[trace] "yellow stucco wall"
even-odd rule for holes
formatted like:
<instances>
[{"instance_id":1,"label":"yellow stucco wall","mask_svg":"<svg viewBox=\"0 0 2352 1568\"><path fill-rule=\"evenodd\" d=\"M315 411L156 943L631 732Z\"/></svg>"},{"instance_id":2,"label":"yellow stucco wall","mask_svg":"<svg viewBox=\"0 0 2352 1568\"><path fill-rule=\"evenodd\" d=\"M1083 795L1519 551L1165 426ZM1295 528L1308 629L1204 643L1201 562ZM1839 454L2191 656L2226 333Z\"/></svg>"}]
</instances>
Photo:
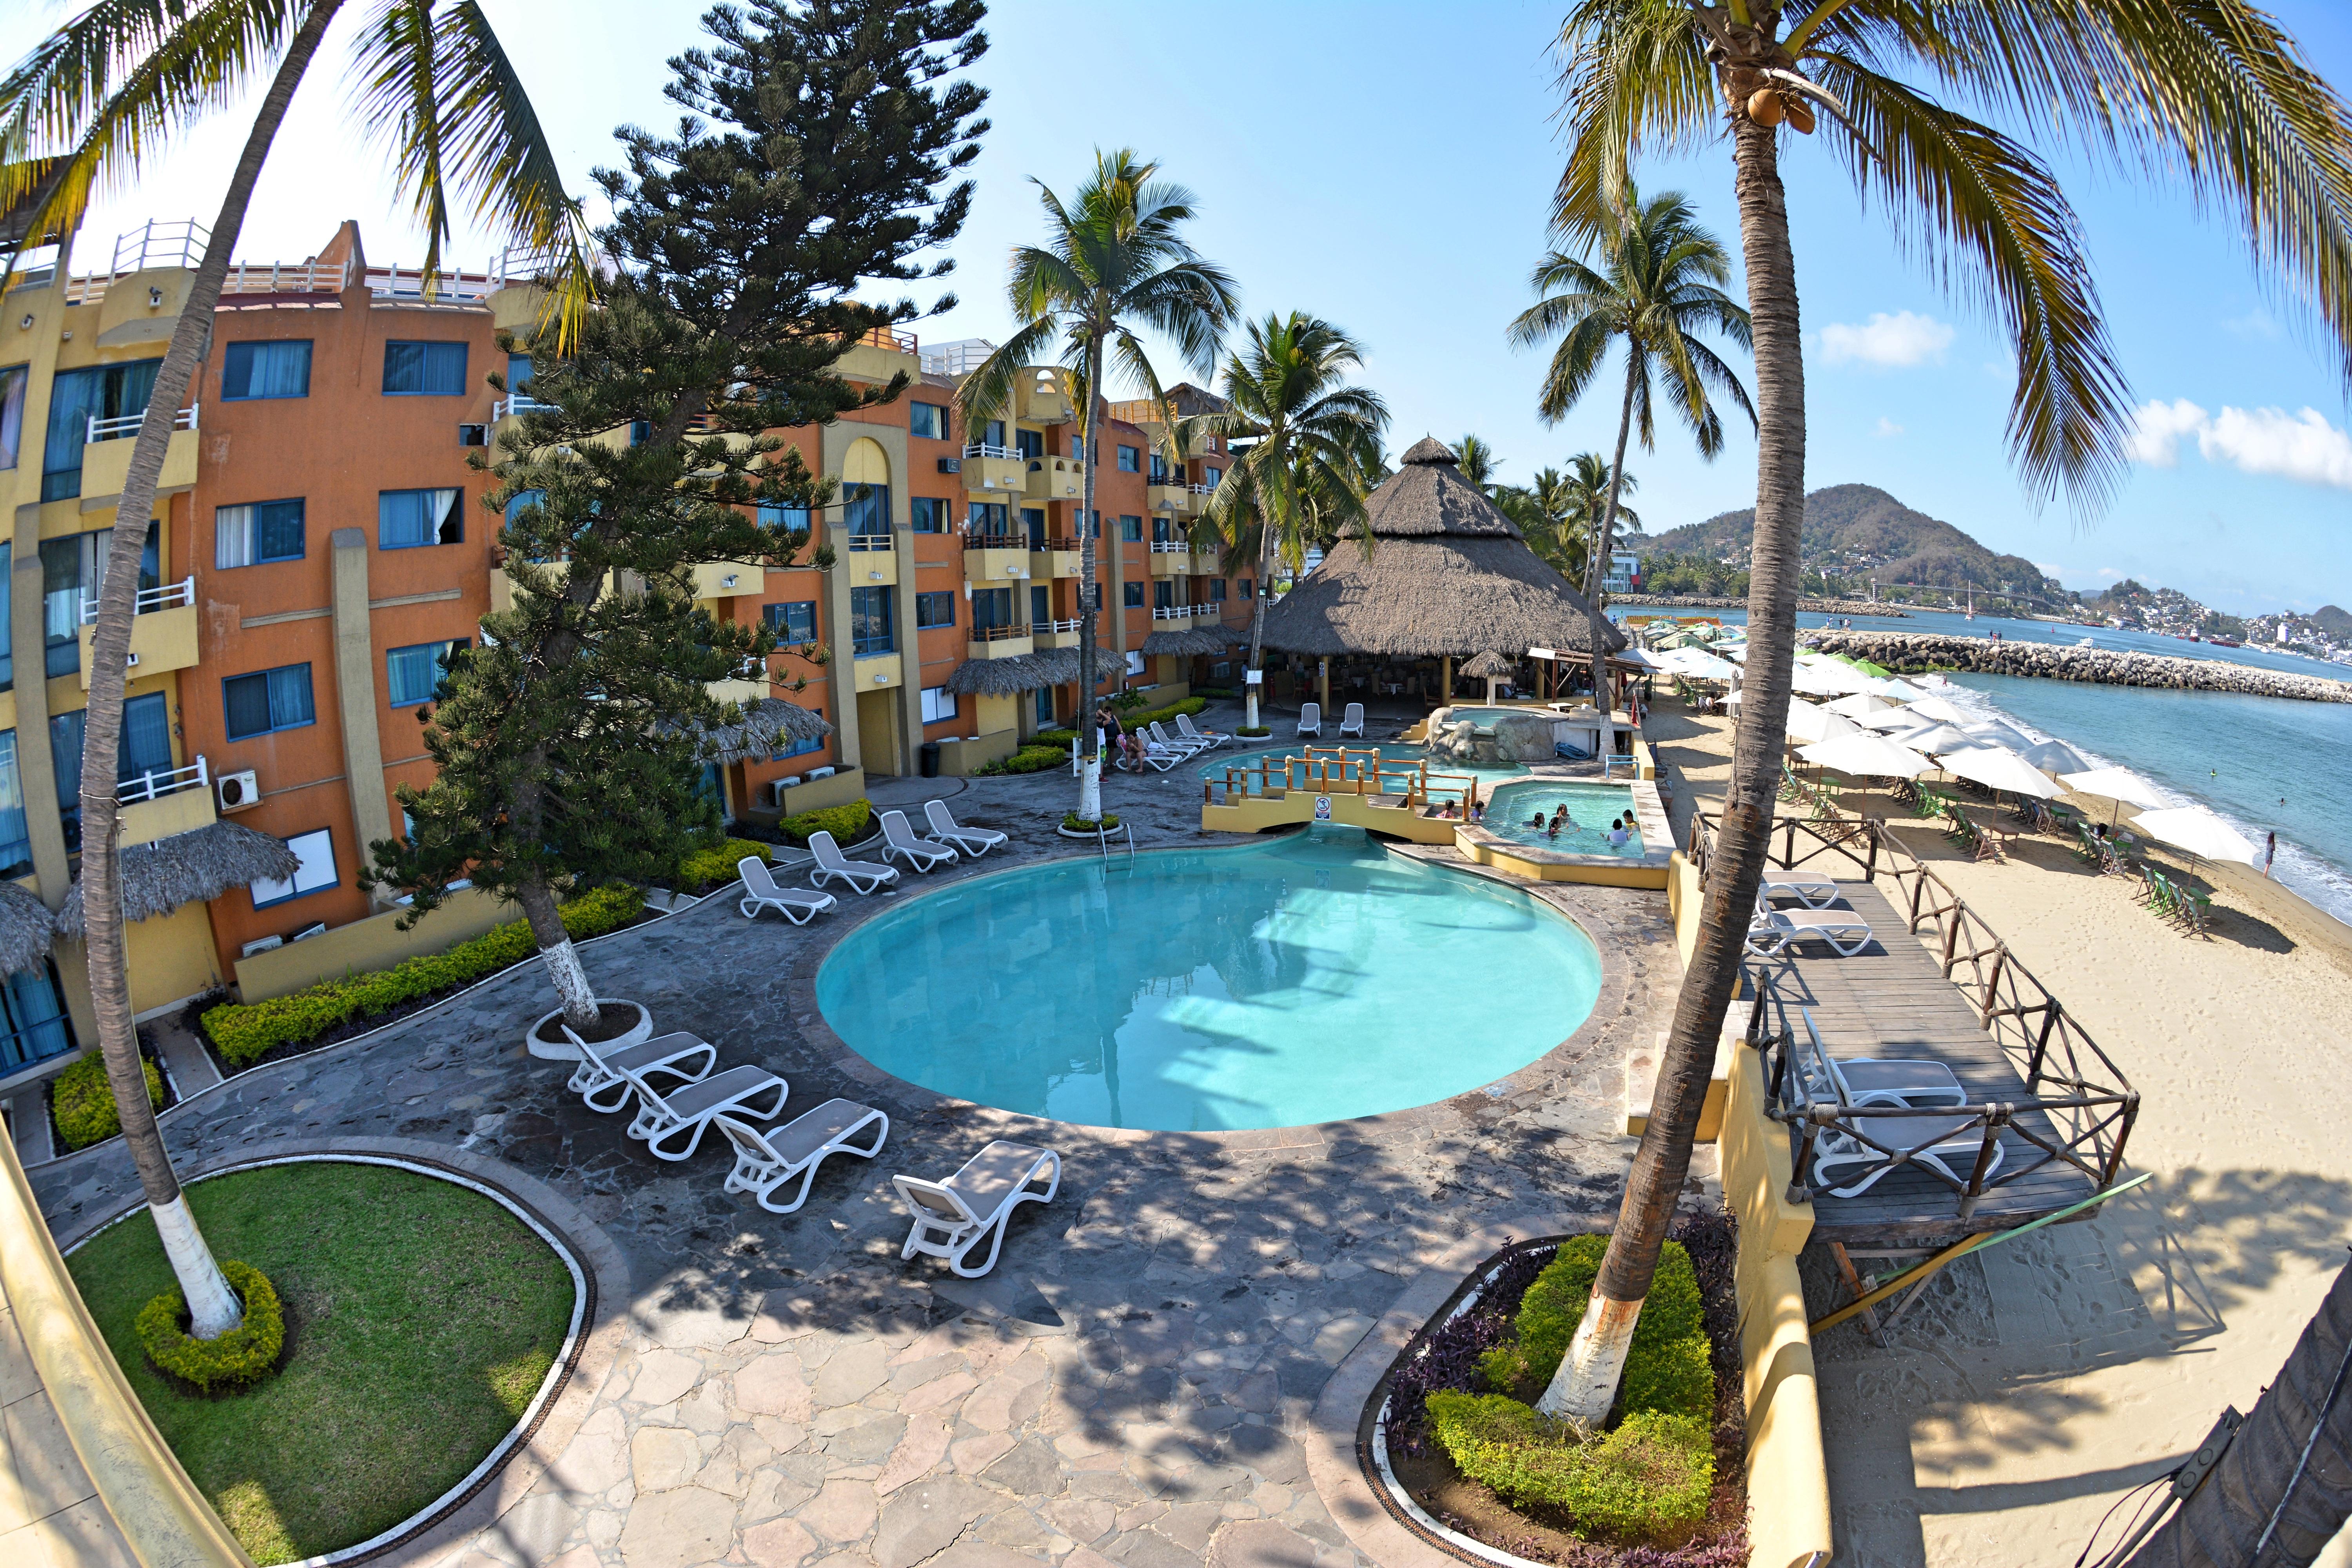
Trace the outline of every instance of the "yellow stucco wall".
<instances>
[{"instance_id":1,"label":"yellow stucco wall","mask_svg":"<svg viewBox=\"0 0 2352 1568\"><path fill-rule=\"evenodd\" d=\"M404 933L396 926L405 910L392 910L240 961L236 964L238 993L248 1004L296 991L323 979L387 968L409 957L437 952L521 915L520 910L479 889L460 890Z\"/></svg>"}]
</instances>

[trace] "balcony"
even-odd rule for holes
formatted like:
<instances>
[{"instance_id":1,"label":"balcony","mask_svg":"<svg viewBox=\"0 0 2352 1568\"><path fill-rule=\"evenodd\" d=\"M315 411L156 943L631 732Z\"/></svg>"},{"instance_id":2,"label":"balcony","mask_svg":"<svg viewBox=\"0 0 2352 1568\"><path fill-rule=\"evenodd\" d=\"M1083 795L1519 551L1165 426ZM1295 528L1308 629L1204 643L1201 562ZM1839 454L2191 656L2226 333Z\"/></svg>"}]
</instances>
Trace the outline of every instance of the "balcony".
<instances>
[{"instance_id":1,"label":"balcony","mask_svg":"<svg viewBox=\"0 0 2352 1568\"><path fill-rule=\"evenodd\" d=\"M1046 425L1066 424L1077 417L1070 393L1070 372L1058 366L1035 366L1024 368L1014 378L1014 417L1020 421Z\"/></svg>"},{"instance_id":2,"label":"balcony","mask_svg":"<svg viewBox=\"0 0 2352 1568\"><path fill-rule=\"evenodd\" d=\"M856 690L861 691L901 687L904 683L904 668L901 655L895 651L856 654L853 664L853 684Z\"/></svg>"},{"instance_id":3,"label":"balcony","mask_svg":"<svg viewBox=\"0 0 2352 1568\"><path fill-rule=\"evenodd\" d=\"M965 536L963 555L966 581L974 584L998 584L1007 580L1027 580L1031 571L1029 542L1025 534L969 534Z\"/></svg>"},{"instance_id":4,"label":"balcony","mask_svg":"<svg viewBox=\"0 0 2352 1568\"><path fill-rule=\"evenodd\" d=\"M1147 507L1151 512L1190 515L1193 509L1190 490L1184 484L1171 482L1152 482L1147 486Z\"/></svg>"},{"instance_id":5,"label":"balcony","mask_svg":"<svg viewBox=\"0 0 2352 1568\"><path fill-rule=\"evenodd\" d=\"M1081 620L1075 618L1057 620L1043 620L1033 623L1031 629L1034 647L1041 649L1074 647L1080 646Z\"/></svg>"},{"instance_id":6,"label":"balcony","mask_svg":"<svg viewBox=\"0 0 2352 1568\"><path fill-rule=\"evenodd\" d=\"M1186 541L1152 542L1150 545L1150 575L1156 577L1181 577L1214 572L1214 553L1211 552L1194 552Z\"/></svg>"},{"instance_id":7,"label":"balcony","mask_svg":"<svg viewBox=\"0 0 2352 1568\"><path fill-rule=\"evenodd\" d=\"M1035 648L1032 627L1027 625L992 626L975 626L969 635L967 657L971 659L1000 659L1030 655Z\"/></svg>"},{"instance_id":8,"label":"balcony","mask_svg":"<svg viewBox=\"0 0 2352 1568\"><path fill-rule=\"evenodd\" d=\"M130 644L129 667L131 679L190 668L198 662L198 616L194 605L194 581L193 576L139 593ZM81 624L79 629L81 689L89 689L92 668L91 647L98 611L97 596L85 593L80 603Z\"/></svg>"},{"instance_id":9,"label":"balcony","mask_svg":"<svg viewBox=\"0 0 2352 1568\"><path fill-rule=\"evenodd\" d=\"M840 558L840 563L846 572L851 587L894 585L899 581L898 557L892 535L886 533L847 535L845 541L846 548Z\"/></svg>"},{"instance_id":10,"label":"balcony","mask_svg":"<svg viewBox=\"0 0 2352 1568\"><path fill-rule=\"evenodd\" d=\"M1084 465L1082 461L1066 458L1042 457L1029 461L1026 478L1026 497L1030 500L1076 501L1083 500Z\"/></svg>"},{"instance_id":11,"label":"balcony","mask_svg":"<svg viewBox=\"0 0 2352 1568\"><path fill-rule=\"evenodd\" d=\"M89 421L82 463L80 510L87 512L103 509L121 494L144 415L141 414L110 419ZM199 436L197 405L191 405L176 415L157 487L159 496L190 489L195 482Z\"/></svg>"},{"instance_id":12,"label":"balcony","mask_svg":"<svg viewBox=\"0 0 2352 1568\"><path fill-rule=\"evenodd\" d=\"M1058 539L1047 538L1041 549L1033 538L1029 553L1028 571L1033 580L1080 576L1082 564L1081 542L1076 539Z\"/></svg>"},{"instance_id":13,"label":"balcony","mask_svg":"<svg viewBox=\"0 0 2352 1568\"><path fill-rule=\"evenodd\" d=\"M695 597L698 600L760 595L764 589L764 570L761 565L724 562L698 563L694 568Z\"/></svg>"},{"instance_id":14,"label":"balcony","mask_svg":"<svg viewBox=\"0 0 2352 1568\"><path fill-rule=\"evenodd\" d=\"M874 328L858 337L835 367L841 375L851 379L884 383L901 373L919 382L922 366L918 336L885 326Z\"/></svg>"},{"instance_id":15,"label":"balcony","mask_svg":"<svg viewBox=\"0 0 2352 1568\"><path fill-rule=\"evenodd\" d=\"M558 405L536 400L525 391L494 400L492 414L493 421L499 422L529 414L559 412Z\"/></svg>"},{"instance_id":16,"label":"balcony","mask_svg":"<svg viewBox=\"0 0 2352 1568\"><path fill-rule=\"evenodd\" d=\"M206 758L199 755L194 763L180 768L150 773L122 782L118 788L118 800L121 804L119 842L125 847L168 837L210 825L216 819Z\"/></svg>"},{"instance_id":17,"label":"balcony","mask_svg":"<svg viewBox=\"0 0 2352 1568\"><path fill-rule=\"evenodd\" d=\"M1176 605L1153 606L1150 617L1156 622L1174 622L1189 624L1197 613L1204 617L1213 613L1212 607L1204 605Z\"/></svg>"},{"instance_id":18,"label":"balcony","mask_svg":"<svg viewBox=\"0 0 2352 1568\"><path fill-rule=\"evenodd\" d=\"M961 472L969 495L1003 498L1026 492L1028 460L1013 448L983 445L966 446L962 454Z\"/></svg>"}]
</instances>

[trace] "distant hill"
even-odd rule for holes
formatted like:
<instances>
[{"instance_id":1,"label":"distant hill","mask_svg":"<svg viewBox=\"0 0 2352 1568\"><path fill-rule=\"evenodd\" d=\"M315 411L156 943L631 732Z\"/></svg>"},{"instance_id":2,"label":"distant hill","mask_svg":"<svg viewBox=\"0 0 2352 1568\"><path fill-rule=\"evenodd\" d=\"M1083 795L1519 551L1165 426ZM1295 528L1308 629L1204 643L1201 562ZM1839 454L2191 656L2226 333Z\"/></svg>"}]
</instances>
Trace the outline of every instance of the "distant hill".
<instances>
[{"instance_id":1,"label":"distant hill","mask_svg":"<svg viewBox=\"0 0 2352 1568\"><path fill-rule=\"evenodd\" d=\"M2328 605L2313 613L2309 618L2322 633L2333 641L2341 642L2352 639L2352 615L2334 605Z\"/></svg>"},{"instance_id":2,"label":"distant hill","mask_svg":"<svg viewBox=\"0 0 2352 1568\"><path fill-rule=\"evenodd\" d=\"M1854 578L1876 578L1883 585L1902 583L2023 594L2063 603L2068 592L2021 557L1993 552L1958 528L1913 510L1874 486L1850 484L1819 489L1807 497L1801 548L1804 568ZM1640 542L1653 552L1696 555L1747 566L1754 522L1753 509L1729 512L1645 538Z\"/></svg>"}]
</instances>

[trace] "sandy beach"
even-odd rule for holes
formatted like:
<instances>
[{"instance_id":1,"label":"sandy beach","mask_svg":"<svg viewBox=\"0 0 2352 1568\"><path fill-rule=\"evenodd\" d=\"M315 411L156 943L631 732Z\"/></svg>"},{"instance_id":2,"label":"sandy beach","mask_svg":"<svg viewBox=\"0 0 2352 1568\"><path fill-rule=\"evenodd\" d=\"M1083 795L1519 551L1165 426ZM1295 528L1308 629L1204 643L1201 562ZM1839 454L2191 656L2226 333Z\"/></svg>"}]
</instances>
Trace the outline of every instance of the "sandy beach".
<instances>
[{"instance_id":1,"label":"sandy beach","mask_svg":"<svg viewBox=\"0 0 2352 1568\"><path fill-rule=\"evenodd\" d=\"M2096 875L2054 838L2024 837L2007 864L1969 859L1882 794L1863 807L1881 816L1987 921L2119 1065L2144 1097L2126 1163L2157 1178L2080 1222L2053 1226L1949 1268L1881 1347L1849 1322L1816 1344L1842 1566L2070 1563L2118 1496L2174 1467L2229 1404L2249 1410L2316 1307L2352 1239L2352 1145L2336 1117L2340 1066L2352 1038L2352 931L2254 871L2201 865L2220 912L2210 942L2187 935L2138 904L2134 880ZM1685 835L1692 799L1714 808L1728 768L1729 722L1690 715L1670 698L1652 710L1650 727L1675 776L1675 826ZM1831 1305L1829 1264L1808 1256L1808 1278ZM2318 1561L2352 1565L2352 1543L2341 1536ZM2158 863L2187 870L2182 859L2158 850Z\"/></svg>"}]
</instances>

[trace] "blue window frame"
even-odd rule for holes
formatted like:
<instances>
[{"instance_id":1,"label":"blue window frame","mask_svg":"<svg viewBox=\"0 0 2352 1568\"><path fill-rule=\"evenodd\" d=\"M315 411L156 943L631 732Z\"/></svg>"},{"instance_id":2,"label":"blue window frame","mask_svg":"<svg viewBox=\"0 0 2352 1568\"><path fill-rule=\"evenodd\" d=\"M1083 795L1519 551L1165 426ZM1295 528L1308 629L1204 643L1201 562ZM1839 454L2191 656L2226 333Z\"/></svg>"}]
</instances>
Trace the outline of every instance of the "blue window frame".
<instances>
[{"instance_id":1,"label":"blue window frame","mask_svg":"<svg viewBox=\"0 0 2352 1568\"><path fill-rule=\"evenodd\" d=\"M896 652L892 599L894 590L887 586L853 588L851 611L854 653L859 657Z\"/></svg>"},{"instance_id":2,"label":"blue window frame","mask_svg":"<svg viewBox=\"0 0 2352 1568\"><path fill-rule=\"evenodd\" d=\"M1122 584L1124 606L1131 608L1140 608L1144 606L1144 584L1139 581L1129 581Z\"/></svg>"},{"instance_id":3,"label":"blue window frame","mask_svg":"<svg viewBox=\"0 0 2352 1568\"><path fill-rule=\"evenodd\" d=\"M1222 578L1210 579L1209 586L1211 602L1222 602L1227 599L1228 594L1226 580Z\"/></svg>"},{"instance_id":4,"label":"blue window frame","mask_svg":"<svg viewBox=\"0 0 2352 1568\"><path fill-rule=\"evenodd\" d=\"M304 663L223 679L225 717L227 739L237 740L306 726L315 721L310 665Z\"/></svg>"},{"instance_id":5,"label":"blue window frame","mask_svg":"<svg viewBox=\"0 0 2352 1568\"><path fill-rule=\"evenodd\" d=\"M815 601L798 602L770 604L764 606L764 617L768 626L783 643L797 645L814 644L817 637Z\"/></svg>"},{"instance_id":6,"label":"blue window frame","mask_svg":"<svg viewBox=\"0 0 2352 1568\"><path fill-rule=\"evenodd\" d=\"M216 508L215 514L215 570L302 559L305 552L306 500L298 498Z\"/></svg>"},{"instance_id":7,"label":"blue window frame","mask_svg":"<svg viewBox=\"0 0 2352 1568\"><path fill-rule=\"evenodd\" d=\"M520 490L510 498L504 510L505 521L513 523L525 508L541 505L545 500L545 490L537 489Z\"/></svg>"},{"instance_id":8,"label":"blue window frame","mask_svg":"<svg viewBox=\"0 0 2352 1568\"><path fill-rule=\"evenodd\" d=\"M852 537L885 536L890 532L890 491L888 486L859 483L842 485L841 489L843 516Z\"/></svg>"},{"instance_id":9,"label":"blue window frame","mask_svg":"<svg viewBox=\"0 0 2352 1568\"><path fill-rule=\"evenodd\" d=\"M803 740L791 740L780 737L780 744L770 754L770 762L780 762L793 757L824 751L829 743L825 738L820 736ZM823 718L821 708L812 707L810 710L819 719Z\"/></svg>"},{"instance_id":10,"label":"blue window frame","mask_svg":"<svg viewBox=\"0 0 2352 1568\"><path fill-rule=\"evenodd\" d=\"M9 976L0 990L0 1074L73 1051L77 1047L51 962L44 960L36 966Z\"/></svg>"},{"instance_id":11,"label":"blue window frame","mask_svg":"<svg viewBox=\"0 0 2352 1568\"><path fill-rule=\"evenodd\" d=\"M387 550L463 542L462 490L456 489L380 491L379 509L379 548Z\"/></svg>"},{"instance_id":12,"label":"blue window frame","mask_svg":"<svg viewBox=\"0 0 2352 1568\"><path fill-rule=\"evenodd\" d=\"M1119 520L1121 540L1129 542L1141 542L1143 538L1142 518L1132 515L1122 515Z\"/></svg>"},{"instance_id":13,"label":"blue window frame","mask_svg":"<svg viewBox=\"0 0 2352 1568\"><path fill-rule=\"evenodd\" d=\"M1140 450L1136 447L1121 444L1117 446L1117 465L1118 471L1131 473L1140 471Z\"/></svg>"},{"instance_id":14,"label":"blue window frame","mask_svg":"<svg viewBox=\"0 0 2352 1568\"><path fill-rule=\"evenodd\" d=\"M949 531L950 503L942 498L910 497L911 531L919 533L940 534Z\"/></svg>"},{"instance_id":15,"label":"blue window frame","mask_svg":"<svg viewBox=\"0 0 2352 1568\"><path fill-rule=\"evenodd\" d=\"M921 592L916 595L916 623L919 629L951 627L956 624L954 607L957 595L953 591Z\"/></svg>"},{"instance_id":16,"label":"blue window frame","mask_svg":"<svg viewBox=\"0 0 2352 1568\"><path fill-rule=\"evenodd\" d=\"M529 354L510 353L508 356L505 376L509 395L527 395L533 374L532 359Z\"/></svg>"},{"instance_id":17,"label":"blue window frame","mask_svg":"<svg viewBox=\"0 0 2352 1568\"><path fill-rule=\"evenodd\" d=\"M14 729L0 732L0 877L16 878L31 868L30 842Z\"/></svg>"},{"instance_id":18,"label":"blue window frame","mask_svg":"<svg viewBox=\"0 0 2352 1568\"><path fill-rule=\"evenodd\" d=\"M12 643L13 625L12 595L0 595L0 691L13 689L13 658ZM13 545L0 542L0 582L13 581L7 574L12 567Z\"/></svg>"},{"instance_id":19,"label":"blue window frame","mask_svg":"<svg viewBox=\"0 0 2352 1568\"><path fill-rule=\"evenodd\" d=\"M463 395L467 390L467 344L462 342L391 341L385 344L382 390L385 395Z\"/></svg>"},{"instance_id":20,"label":"blue window frame","mask_svg":"<svg viewBox=\"0 0 2352 1568\"><path fill-rule=\"evenodd\" d=\"M24 407L30 381L29 365L0 367L0 469L13 468L16 465L21 447Z\"/></svg>"},{"instance_id":21,"label":"blue window frame","mask_svg":"<svg viewBox=\"0 0 2352 1568\"><path fill-rule=\"evenodd\" d=\"M470 646L469 639L461 638L393 648L386 653L390 706L396 708L421 704L433 699L437 685L449 668L450 656Z\"/></svg>"},{"instance_id":22,"label":"blue window frame","mask_svg":"<svg viewBox=\"0 0 2352 1568\"><path fill-rule=\"evenodd\" d=\"M758 507L757 521L761 527L793 532L807 532L811 527L811 515L808 508L788 507L777 504L762 503Z\"/></svg>"},{"instance_id":23,"label":"blue window frame","mask_svg":"<svg viewBox=\"0 0 2352 1568\"><path fill-rule=\"evenodd\" d=\"M293 341L230 342L224 347L223 398L226 401L308 397L312 353L311 340Z\"/></svg>"},{"instance_id":24,"label":"blue window frame","mask_svg":"<svg viewBox=\"0 0 2352 1568\"><path fill-rule=\"evenodd\" d=\"M161 359L155 359L61 372L55 376L45 447L42 501L68 499L80 495L82 456L91 419L110 420L144 414Z\"/></svg>"},{"instance_id":25,"label":"blue window frame","mask_svg":"<svg viewBox=\"0 0 2352 1568\"><path fill-rule=\"evenodd\" d=\"M289 837L283 841L298 857L298 867L293 876L286 880L257 879L248 888L256 910L279 905L339 885L331 830L323 828Z\"/></svg>"},{"instance_id":26,"label":"blue window frame","mask_svg":"<svg viewBox=\"0 0 2352 1568\"><path fill-rule=\"evenodd\" d=\"M1007 508L1004 503L972 501L968 503L967 525L970 531L976 534L1001 535L1007 531Z\"/></svg>"},{"instance_id":27,"label":"blue window frame","mask_svg":"<svg viewBox=\"0 0 2352 1568\"><path fill-rule=\"evenodd\" d=\"M931 439L947 439L949 433L949 411L945 406L913 401L910 405L910 434L915 437Z\"/></svg>"}]
</instances>

